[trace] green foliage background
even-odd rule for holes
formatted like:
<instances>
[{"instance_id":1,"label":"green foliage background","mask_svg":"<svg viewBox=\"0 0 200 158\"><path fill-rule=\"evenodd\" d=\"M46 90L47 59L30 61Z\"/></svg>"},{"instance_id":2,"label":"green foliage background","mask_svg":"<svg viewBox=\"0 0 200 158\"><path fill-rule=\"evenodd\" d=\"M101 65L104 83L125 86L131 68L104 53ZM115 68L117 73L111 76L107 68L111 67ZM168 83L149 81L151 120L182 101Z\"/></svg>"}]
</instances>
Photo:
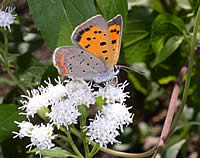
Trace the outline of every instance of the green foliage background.
<instances>
[{"instance_id":1,"label":"green foliage background","mask_svg":"<svg viewBox=\"0 0 200 158\"><path fill-rule=\"evenodd\" d=\"M141 152L145 151L144 147L145 141L148 136L159 137L160 131L150 129L157 125L162 129L164 118L157 119L157 122L152 120L164 110L166 111L173 86L180 70L188 60L191 38L193 30L194 17L200 4L200 0L173 0L169 1L161 0L88 0L28 0L29 13L33 17L31 18L23 13L23 9L16 9L18 16L18 22L12 26L12 32L8 34L9 38L9 64L17 77L29 91L33 87L43 84L43 80L50 78L55 78L58 74L56 70L52 65L51 58L48 64L44 64L32 53L40 48L45 42L53 53L55 48L62 46L72 45L71 38L71 34L75 27L96 14L102 14L108 20L118 14L123 16L124 26L119 64L124 65L142 72L144 74L132 73L128 73L121 71L119 75L120 81L128 80L130 84L126 90L130 91L131 97L126 104L133 105L133 110L135 114L133 126L127 128L124 134L119 138L124 144L113 147L118 150L132 152ZM0 143L1 151L5 158L28 157L25 153L25 145L27 142L12 139L12 131L18 130L13 122L14 120L21 121L25 118L16 114L20 113L18 109L21 92L11 80L1 77L6 73L1 64L0 75L0 83L12 87L9 93L1 97L0 114ZM197 135L200 141L199 135L200 131L200 126L194 126L190 125L177 130L166 146L162 156L167 158L180 157L186 157L191 153L188 149L190 138ZM194 64L190 89L187 103L187 107L184 111L180 123L184 124L190 121L200 122L200 86L199 59L197 58ZM34 35L40 37L30 40L24 40L26 35ZM3 38L1 34L0 39L1 47L3 43ZM47 151L47 156L56 158L55 154L48 155ZM183 87L182 85L180 96L181 99ZM200 154L197 148L193 149ZM19 5L19 0L14 3ZM26 26L22 21L26 20ZM101 153L96 157L102 157ZM32 27L33 23L37 26ZM43 52L41 50L41 57ZM28 155L31 157L35 155Z\"/></svg>"}]
</instances>

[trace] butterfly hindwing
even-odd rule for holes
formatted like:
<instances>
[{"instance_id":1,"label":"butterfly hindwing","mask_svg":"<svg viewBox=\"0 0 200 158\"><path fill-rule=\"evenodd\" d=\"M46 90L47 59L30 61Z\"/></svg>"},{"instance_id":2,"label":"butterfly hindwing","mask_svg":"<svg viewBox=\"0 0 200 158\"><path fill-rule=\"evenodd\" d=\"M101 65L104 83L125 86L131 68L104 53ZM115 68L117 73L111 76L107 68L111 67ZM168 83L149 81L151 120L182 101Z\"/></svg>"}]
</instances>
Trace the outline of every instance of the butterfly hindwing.
<instances>
[{"instance_id":1,"label":"butterfly hindwing","mask_svg":"<svg viewBox=\"0 0 200 158\"><path fill-rule=\"evenodd\" d=\"M72 77L78 78L86 80L92 80L101 72L105 71L105 67L103 62L91 54L84 50L79 48L79 47L70 46L66 46L64 47L60 47L55 50L53 55L54 63L55 66L61 74L66 75Z\"/></svg>"},{"instance_id":2,"label":"butterfly hindwing","mask_svg":"<svg viewBox=\"0 0 200 158\"><path fill-rule=\"evenodd\" d=\"M113 49L111 43L111 39L107 23L102 15L98 15L94 17L93 17L77 27L76 28L72 34L71 39L72 37L72 42L98 58L104 62L106 67L109 69L112 69L114 64L113 55Z\"/></svg>"},{"instance_id":3,"label":"butterfly hindwing","mask_svg":"<svg viewBox=\"0 0 200 158\"><path fill-rule=\"evenodd\" d=\"M121 43L122 31L123 24L122 17L121 15L118 15L116 16L112 19L107 22L109 29L111 39L111 43L113 48L114 58L114 64L118 64L117 63L119 56Z\"/></svg>"}]
</instances>

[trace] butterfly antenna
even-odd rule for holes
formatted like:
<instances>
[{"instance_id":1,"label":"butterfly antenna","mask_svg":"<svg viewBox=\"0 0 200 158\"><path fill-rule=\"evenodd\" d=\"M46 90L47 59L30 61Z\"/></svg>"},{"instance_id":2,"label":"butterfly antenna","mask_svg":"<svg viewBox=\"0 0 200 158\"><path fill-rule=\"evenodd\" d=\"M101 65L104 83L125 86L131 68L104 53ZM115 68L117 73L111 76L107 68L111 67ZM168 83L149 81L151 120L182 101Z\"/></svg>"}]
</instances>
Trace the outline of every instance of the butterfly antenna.
<instances>
[{"instance_id":1,"label":"butterfly antenna","mask_svg":"<svg viewBox=\"0 0 200 158\"><path fill-rule=\"evenodd\" d=\"M119 69L121 69L128 73L131 72L129 71L140 73L138 74L144 75L144 72L137 70L133 68L128 67L123 65L117 65Z\"/></svg>"}]
</instances>

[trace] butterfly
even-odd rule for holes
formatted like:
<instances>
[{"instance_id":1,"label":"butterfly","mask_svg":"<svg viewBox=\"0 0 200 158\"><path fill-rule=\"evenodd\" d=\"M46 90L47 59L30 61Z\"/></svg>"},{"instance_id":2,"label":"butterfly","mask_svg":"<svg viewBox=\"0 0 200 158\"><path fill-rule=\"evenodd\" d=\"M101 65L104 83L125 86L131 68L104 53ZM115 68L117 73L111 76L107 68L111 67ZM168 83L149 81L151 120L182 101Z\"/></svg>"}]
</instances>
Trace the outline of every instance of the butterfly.
<instances>
[{"instance_id":1,"label":"butterfly","mask_svg":"<svg viewBox=\"0 0 200 158\"><path fill-rule=\"evenodd\" d=\"M123 20L121 15L118 15L111 19L107 23L102 15L96 15L85 22L76 27L71 36L71 39L75 46L63 46L55 49L53 56L53 61L54 65L58 70L62 74L69 77L86 80L93 81L97 83L104 82L110 80L119 73L119 69L116 66L119 57L121 41L122 33Z\"/></svg>"}]
</instances>

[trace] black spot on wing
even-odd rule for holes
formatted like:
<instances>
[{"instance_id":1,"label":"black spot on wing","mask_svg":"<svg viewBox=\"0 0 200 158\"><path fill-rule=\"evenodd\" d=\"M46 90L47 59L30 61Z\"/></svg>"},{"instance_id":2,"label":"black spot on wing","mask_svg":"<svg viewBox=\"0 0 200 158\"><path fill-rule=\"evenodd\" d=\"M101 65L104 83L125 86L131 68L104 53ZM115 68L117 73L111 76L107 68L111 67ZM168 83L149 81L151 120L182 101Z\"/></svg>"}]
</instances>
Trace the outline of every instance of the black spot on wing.
<instances>
[{"instance_id":1,"label":"black spot on wing","mask_svg":"<svg viewBox=\"0 0 200 158\"><path fill-rule=\"evenodd\" d=\"M112 44L115 44L116 42L116 40L112 40Z\"/></svg>"},{"instance_id":2,"label":"black spot on wing","mask_svg":"<svg viewBox=\"0 0 200 158\"><path fill-rule=\"evenodd\" d=\"M88 44L84 47L87 48L91 47L90 46L90 44Z\"/></svg>"},{"instance_id":3,"label":"black spot on wing","mask_svg":"<svg viewBox=\"0 0 200 158\"><path fill-rule=\"evenodd\" d=\"M103 50L102 53L107 53L107 50Z\"/></svg>"},{"instance_id":4,"label":"black spot on wing","mask_svg":"<svg viewBox=\"0 0 200 158\"><path fill-rule=\"evenodd\" d=\"M101 47L102 46L105 46L106 44L106 42L104 41L102 42L100 42Z\"/></svg>"}]
</instances>

